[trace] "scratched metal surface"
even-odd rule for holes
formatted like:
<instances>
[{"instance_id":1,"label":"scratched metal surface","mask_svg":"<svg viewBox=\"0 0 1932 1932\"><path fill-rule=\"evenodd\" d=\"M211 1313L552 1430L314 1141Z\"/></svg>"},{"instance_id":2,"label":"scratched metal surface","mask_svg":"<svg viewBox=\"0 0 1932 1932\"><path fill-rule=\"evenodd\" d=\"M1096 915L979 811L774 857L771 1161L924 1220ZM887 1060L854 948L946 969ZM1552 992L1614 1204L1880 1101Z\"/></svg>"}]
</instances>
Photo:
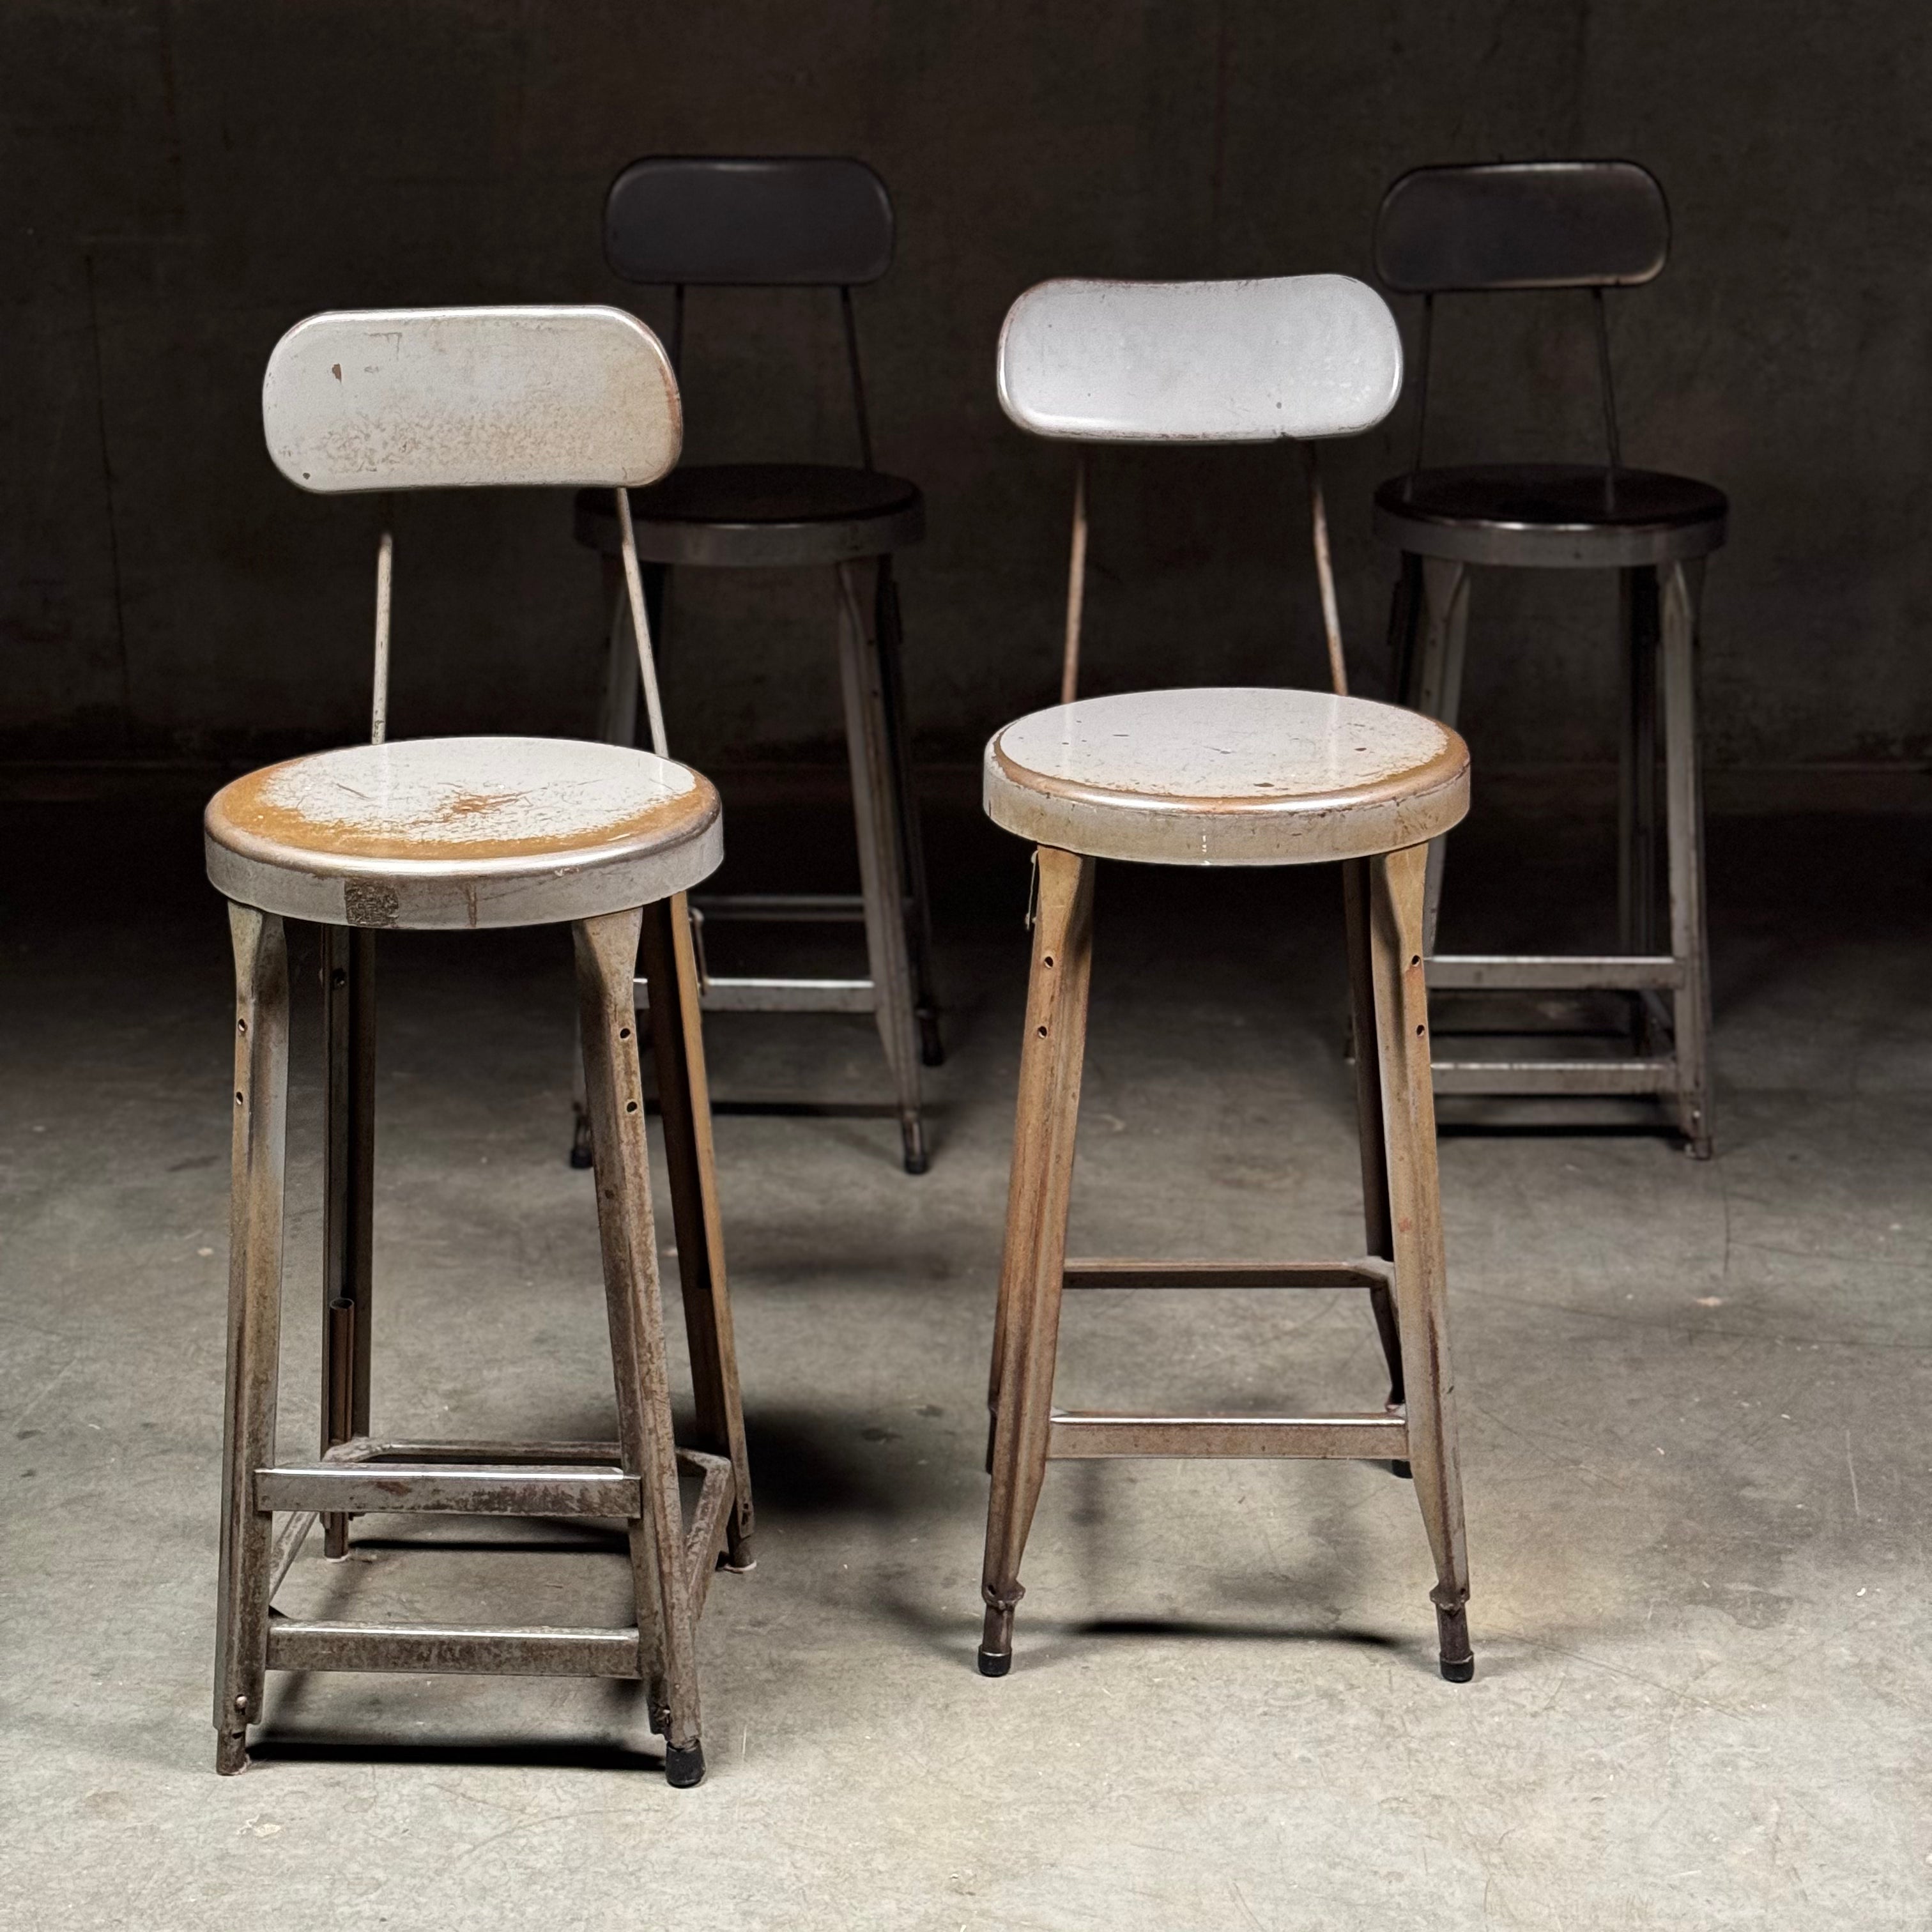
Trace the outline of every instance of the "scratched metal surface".
<instances>
[{"instance_id":1,"label":"scratched metal surface","mask_svg":"<svg viewBox=\"0 0 1932 1932\"><path fill-rule=\"evenodd\" d=\"M983 766L985 808L998 824L1034 842L1111 858L1191 865L1282 865L1357 856L1423 842L1459 822L1468 806L1468 752L1454 730L1413 712L1370 701L1292 689L1202 688L1117 694L1037 711L1003 728L988 744Z\"/></svg>"},{"instance_id":2,"label":"scratched metal surface","mask_svg":"<svg viewBox=\"0 0 1932 1932\"><path fill-rule=\"evenodd\" d=\"M1022 296L1008 312L998 344L998 381L1000 404L1016 424L1040 435L1099 441L1240 442L1353 435L1374 426L1394 407L1402 384L1402 351L1398 329L1380 296L1347 276L1319 274L1244 280L1151 282L1063 279L1043 282Z\"/></svg>"},{"instance_id":3,"label":"scratched metal surface","mask_svg":"<svg viewBox=\"0 0 1932 1932\"><path fill-rule=\"evenodd\" d=\"M672 469L682 448L682 418L676 381L656 336L631 315L608 307L530 306L328 312L298 322L275 346L262 382L262 420L270 454L284 475L303 488L319 494L482 486L642 485Z\"/></svg>"},{"instance_id":4,"label":"scratched metal surface","mask_svg":"<svg viewBox=\"0 0 1932 1932\"><path fill-rule=\"evenodd\" d=\"M254 772L224 788L210 802L203 819L209 878L230 898L291 916L338 923L410 926L505 925L581 917L661 899L706 877L722 859L721 808L715 788L698 772L643 751L581 740L483 737L399 740L317 754Z\"/></svg>"}]
</instances>

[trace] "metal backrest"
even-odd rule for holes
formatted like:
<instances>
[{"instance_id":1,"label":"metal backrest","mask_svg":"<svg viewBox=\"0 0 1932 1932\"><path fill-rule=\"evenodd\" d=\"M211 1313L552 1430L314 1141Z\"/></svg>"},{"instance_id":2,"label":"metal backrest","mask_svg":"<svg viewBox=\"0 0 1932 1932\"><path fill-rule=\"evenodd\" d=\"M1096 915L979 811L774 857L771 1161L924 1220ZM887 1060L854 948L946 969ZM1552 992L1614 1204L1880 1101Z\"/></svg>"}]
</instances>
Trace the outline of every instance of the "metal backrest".
<instances>
[{"instance_id":1,"label":"metal backrest","mask_svg":"<svg viewBox=\"0 0 1932 1932\"><path fill-rule=\"evenodd\" d=\"M605 256L614 273L634 284L853 286L874 283L886 272L893 253L894 223L890 196L877 174L857 159L836 157L710 158L654 157L634 161L615 178L607 197L604 218Z\"/></svg>"},{"instance_id":2,"label":"metal backrest","mask_svg":"<svg viewBox=\"0 0 1932 1932\"><path fill-rule=\"evenodd\" d=\"M676 380L658 339L635 318L613 308L589 306L483 308L329 312L308 318L285 334L271 356L262 386L262 416L269 454L284 474L303 489L320 493L397 490L453 487L644 485L674 467L682 446L681 411Z\"/></svg>"},{"instance_id":3,"label":"metal backrest","mask_svg":"<svg viewBox=\"0 0 1932 1932\"><path fill-rule=\"evenodd\" d=\"M1401 390L1402 360L1400 334L1384 302L1370 287L1348 277L1325 274L1264 280L1168 283L1061 280L1041 284L1021 296L1008 312L1000 340L997 378L1002 406L1019 426L1041 436L1090 441L1240 442L1336 436L1366 430L1389 413Z\"/></svg>"},{"instance_id":4,"label":"metal backrest","mask_svg":"<svg viewBox=\"0 0 1932 1932\"><path fill-rule=\"evenodd\" d=\"M668 756L628 491L657 480L676 466L682 448L682 407L673 369L656 336L633 316L608 306L478 308L324 312L296 325L274 347L262 382L262 418L268 452L284 475L304 490L324 494L482 487L610 487L616 495L625 572L655 752ZM386 509L377 551L371 740L381 743L387 735L394 539Z\"/></svg>"},{"instance_id":5,"label":"metal backrest","mask_svg":"<svg viewBox=\"0 0 1932 1932\"><path fill-rule=\"evenodd\" d=\"M1378 212L1375 239L1376 271L1386 287L1403 292L1432 293L1630 286L1651 281L1664 267L1670 239L1670 217L1661 187L1648 170L1629 160L1558 161L1431 166L1406 173L1388 189Z\"/></svg>"},{"instance_id":6,"label":"metal backrest","mask_svg":"<svg viewBox=\"0 0 1932 1932\"><path fill-rule=\"evenodd\" d=\"M1031 288L1010 308L999 340L997 385L1002 406L1016 424L1036 434L1082 442L1249 442L1334 437L1366 431L1389 414L1402 389L1402 353L1400 333L1385 303L1371 288L1348 277L1324 274L1263 280L1172 283L1056 280ZM1088 545L1087 462L1084 448L1076 466L1061 687L1063 704L1077 695ZM1347 680L1318 467L1312 447L1306 447L1313 541L1333 687L1346 694Z\"/></svg>"}]
</instances>

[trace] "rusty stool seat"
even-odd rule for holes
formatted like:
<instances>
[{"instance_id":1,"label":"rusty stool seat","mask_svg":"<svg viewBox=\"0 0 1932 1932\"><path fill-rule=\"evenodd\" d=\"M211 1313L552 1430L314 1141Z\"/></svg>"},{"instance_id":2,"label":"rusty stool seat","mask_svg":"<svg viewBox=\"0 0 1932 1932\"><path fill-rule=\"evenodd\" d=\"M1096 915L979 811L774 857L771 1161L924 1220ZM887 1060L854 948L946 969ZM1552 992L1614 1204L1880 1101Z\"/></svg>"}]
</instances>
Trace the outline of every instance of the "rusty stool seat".
<instances>
[{"instance_id":1,"label":"rusty stool seat","mask_svg":"<svg viewBox=\"0 0 1932 1932\"><path fill-rule=\"evenodd\" d=\"M722 816L716 789L698 772L649 752L589 742L504 736L407 740L355 746L303 757L252 772L226 787L209 802L205 819L210 879L229 899L288 917L364 928L480 928L587 919L671 898L713 872L722 858Z\"/></svg>"},{"instance_id":2,"label":"rusty stool seat","mask_svg":"<svg viewBox=\"0 0 1932 1932\"><path fill-rule=\"evenodd\" d=\"M722 860L720 802L708 780L656 750L524 736L388 740L388 644L394 541L386 530L379 545L372 742L293 759L236 779L210 801L204 819L208 876L227 900L236 974L229 1326L214 1711L218 1771L242 1770L269 1670L580 1675L642 1679L674 1785L704 1776L694 1634L716 1567L749 1568L752 1513L716 1195L687 892ZM380 932L569 924L572 934L616 1414L614 1441L424 1442L371 1429L375 945ZM508 308L326 314L291 330L271 358L262 397L270 452L289 479L314 492L458 487L649 484L676 461L676 390L662 350L635 320L611 309ZM328 1556L345 1556L355 1516L389 1511L609 1520L626 1526L636 1610L628 1625L511 1628L303 1620L276 1612L272 1598L318 1522ZM286 1460L276 1440L290 995L286 921L320 928L327 1057L322 1439L313 1459ZM674 1439L638 1045L635 981L641 963L649 1006L696 1414L690 1447ZM640 627L638 672L659 723L647 634ZM698 1483L687 1522L680 1477Z\"/></svg>"}]
</instances>

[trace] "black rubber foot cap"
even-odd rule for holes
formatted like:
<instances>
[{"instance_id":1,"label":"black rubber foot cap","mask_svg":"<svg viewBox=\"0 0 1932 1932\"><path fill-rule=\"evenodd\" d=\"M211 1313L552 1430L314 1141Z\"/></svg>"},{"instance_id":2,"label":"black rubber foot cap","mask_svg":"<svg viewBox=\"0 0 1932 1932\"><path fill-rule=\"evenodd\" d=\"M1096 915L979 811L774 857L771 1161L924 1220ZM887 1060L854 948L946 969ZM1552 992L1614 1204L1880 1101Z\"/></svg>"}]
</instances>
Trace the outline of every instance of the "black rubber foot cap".
<instances>
[{"instance_id":1,"label":"black rubber foot cap","mask_svg":"<svg viewBox=\"0 0 1932 1932\"><path fill-rule=\"evenodd\" d=\"M588 1148L573 1145L568 1155L568 1164L572 1168L578 1170L588 1170L594 1166L594 1157L592 1150Z\"/></svg>"},{"instance_id":2,"label":"black rubber foot cap","mask_svg":"<svg viewBox=\"0 0 1932 1932\"><path fill-rule=\"evenodd\" d=\"M701 1744L694 1744L686 1748L667 1744L665 1756L665 1774L667 1783L674 1788L688 1788L700 1784L705 1775L705 1764Z\"/></svg>"},{"instance_id":3,"label":"black rubber foot cap","mask_svg":"<svg viewBox=\"0 0 1932 1932\"><path fill-rule=\"evenodd\" d=\"M1389 1466L1391 1474L1397 1478L1412 1480L1412 1470L1410 1463L1406 1460L1394 1460Z\"/></svg>"},{"instance_id":4,"label":"black rubber foot cap","mask_svg":"<svg viewBox=\"0 0 1932 1932\"><path fill-rule=\"evenodd\" d=\"M1454 1683L1466 1683L1472 1680L1474 1671L1474 1664L1473 1655L1458 1660L1442 1659L1440 1664L1441 1674L1446 1681Z\"/></svg>"},{"instance_id":5,"label":"black rubber foot cap","mask_svg":"<svg viewBox=\"0 0 1932 1932\"><path fill-rule=\"evenodd\" d=\"M923 1150L915 1151L907 1151L904 1159L904 1170L908 1175L922 1175L928 1171L928 1160Z\"/></svg>"},{"instance_id":6,"label":"black rubber foot cap","mask_svg":"<svg viewBox=\"0 0 1932 1932\"><path fill-rule=\"evenodd\" d=\"M1011 1652L992 1652L982 1648L977 1652L977 1662L980 1674L988 1678L1000 1678L1009 1673L1012 1663Z\"/></svg>"},{"instance_id":7,"label":"black rubber foot cap","mask_svg":"<svg viewBox=\"0 0 1932 1932\"><path fill-rule=\"evenodd\" d=\"M944 1046L936 1022L922 1016L920 1026L922 1064L928 1068L938 1068L946 1061Z\"/></svg>"}]
</instances>

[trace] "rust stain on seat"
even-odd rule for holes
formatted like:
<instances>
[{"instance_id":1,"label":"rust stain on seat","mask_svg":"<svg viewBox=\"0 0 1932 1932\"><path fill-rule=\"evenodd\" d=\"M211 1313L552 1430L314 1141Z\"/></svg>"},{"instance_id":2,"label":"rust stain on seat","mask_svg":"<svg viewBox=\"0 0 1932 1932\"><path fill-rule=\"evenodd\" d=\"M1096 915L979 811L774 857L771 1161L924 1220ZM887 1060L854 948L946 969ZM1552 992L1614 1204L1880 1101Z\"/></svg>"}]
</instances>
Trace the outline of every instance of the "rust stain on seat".
<instances>
[{"instance_id":1,"label":"rust stain on seat","mask_svg":"<svg viewBox=\"0 0 1932 1932\"><path fill-rule=\"evenodd\" d=\"M208 808L207 830L220 842L261 858L307 854L339 860L460 863L596 855L614 848L675 844L701 832L719 810L715 789L700 776L638 752L574 740L483 740L401 742L296 759L250 774L223 789ZM512 768L517 782L492 783L491 764Z\"/></svg>"}]
</instances>

